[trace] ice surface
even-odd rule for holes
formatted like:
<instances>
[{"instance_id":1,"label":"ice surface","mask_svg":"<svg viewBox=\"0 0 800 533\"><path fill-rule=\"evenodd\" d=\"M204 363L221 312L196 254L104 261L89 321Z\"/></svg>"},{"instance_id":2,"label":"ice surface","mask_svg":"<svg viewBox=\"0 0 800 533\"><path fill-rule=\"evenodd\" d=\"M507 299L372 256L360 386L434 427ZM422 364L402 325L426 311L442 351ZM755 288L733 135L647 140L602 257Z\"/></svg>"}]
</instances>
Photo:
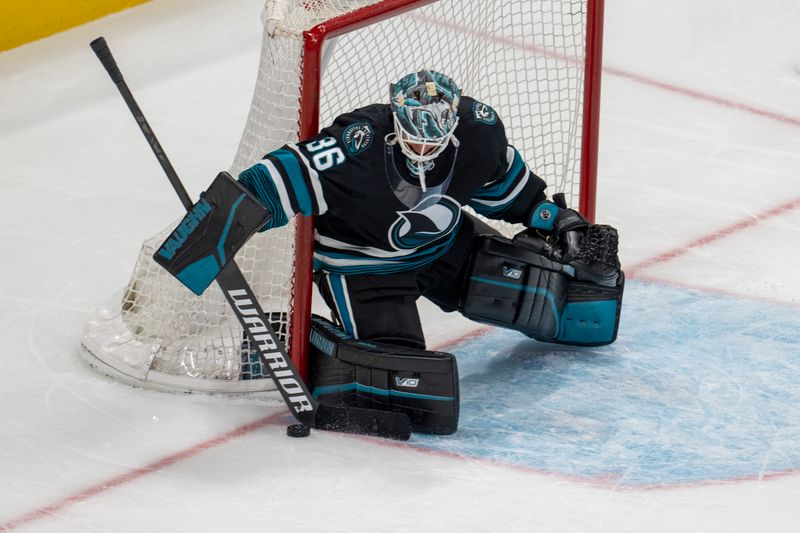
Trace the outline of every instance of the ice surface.
<instances>
[{"instance_id":1,"label":"ice surface","mask_svg":"<svg viewBox=\"0 0 800 533\"><path fill-rule=\"evenodd\" d=\"M796 386L800 368L800 310L781 305L750 301L632 280L627 287L623 328L616 343L602 348L551 347L525 338L522 334L498 329L451 348L460 362L463 415L458 433L452 437L415 437L414 442L460 455L497 460L545 472L622 487L647 488L746 478L757 479L794 470L800 463L800 389Z\"/></svg>"},{"instance_id":2,"label":"ice surface","mask_svg":"<svg viewBox=\"0 0 800 533\"><path fill-rule=\"evenodd\" d=\"M618 342L609 347L586 349L545 346L509 332L477 326L423 305L424 322L431 345L450 349L459 356L463 397L461 430L451 438L415 436L409 444L319 432L306 439L285 438L286 410L263 399L168 395L131 388L96 375L76 355L80 330L91 310L126 282L141 241L174 219L181 209L126 109L87 45L96 36L105 35L144 111L190 191L198 192L231 160L249 104L260 42L259 0L157 0L0 55L0 337L4 355L0 386L0 529L27 531L568 531L799 531L800 396L800 213L800 33L800 5L793 1L607 1L598 218L621 228L623 263L631 272Z\"/></svg>"}]
</instances>

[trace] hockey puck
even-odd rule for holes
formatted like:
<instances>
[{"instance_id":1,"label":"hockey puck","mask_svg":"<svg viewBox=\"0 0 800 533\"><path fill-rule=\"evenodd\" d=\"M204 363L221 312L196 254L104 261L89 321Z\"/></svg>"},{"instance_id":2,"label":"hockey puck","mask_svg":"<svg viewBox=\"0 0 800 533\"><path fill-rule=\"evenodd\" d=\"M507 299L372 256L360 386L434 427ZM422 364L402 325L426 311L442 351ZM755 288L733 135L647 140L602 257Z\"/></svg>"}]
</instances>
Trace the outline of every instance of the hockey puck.
<instances>
[{"instance_id":1,"label":"hockey puck","mask_svg":"<svg viewBox=\"0 0 800 533\"><path fill-rule=\"evenodd\" d=\"M304 424L299 423L287 426L286 432L289 437L306 437L310 435L310 427Z\"/></svg>"}]
</instances>

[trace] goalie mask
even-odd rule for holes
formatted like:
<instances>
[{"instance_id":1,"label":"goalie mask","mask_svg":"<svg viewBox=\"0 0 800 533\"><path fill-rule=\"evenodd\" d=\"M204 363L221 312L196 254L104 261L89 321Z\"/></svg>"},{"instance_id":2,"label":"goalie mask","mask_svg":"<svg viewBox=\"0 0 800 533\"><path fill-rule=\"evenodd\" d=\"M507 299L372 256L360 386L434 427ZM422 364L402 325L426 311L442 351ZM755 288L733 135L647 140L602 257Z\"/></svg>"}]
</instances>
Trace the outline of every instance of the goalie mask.
<instances>
[{"instance_id":1,"label":"goalie mask","mask_svg":"<svg viewBox=\"0 0 800 533\"><path fill-rule=\"evenodd\" d=\"M422 70L406 76L390 86L390 96L394 122L395 136L394 142L398 144L402 152L415 167L423 190L425 190L425 166L443 152L451 141L458 122L457 109L461 94L459 87L452 79L440 73L429 70Z\"/></svg>"}]
</instances>

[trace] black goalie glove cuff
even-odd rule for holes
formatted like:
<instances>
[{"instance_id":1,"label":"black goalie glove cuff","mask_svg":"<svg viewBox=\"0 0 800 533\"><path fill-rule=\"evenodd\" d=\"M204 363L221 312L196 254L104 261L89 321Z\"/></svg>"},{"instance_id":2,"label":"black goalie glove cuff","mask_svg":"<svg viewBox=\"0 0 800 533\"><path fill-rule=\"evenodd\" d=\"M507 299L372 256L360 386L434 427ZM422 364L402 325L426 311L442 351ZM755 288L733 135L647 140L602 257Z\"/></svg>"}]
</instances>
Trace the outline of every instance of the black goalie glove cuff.
<instances>
[{"instance_id":1,"label":"black goalie glove cuff","mask_svg":"<svg viewBox=\"0 0 800 533\"><path fill-rule=\"evenodd\" d=\"M566 201L563 193L558 193L553 196L552 201L544 201L537 204L532 208L527 227L538 230L542 235L556 237L571 231L581 231L589 226L589 222L579 212L567 207Z\"/></svg>"}]
</instances>

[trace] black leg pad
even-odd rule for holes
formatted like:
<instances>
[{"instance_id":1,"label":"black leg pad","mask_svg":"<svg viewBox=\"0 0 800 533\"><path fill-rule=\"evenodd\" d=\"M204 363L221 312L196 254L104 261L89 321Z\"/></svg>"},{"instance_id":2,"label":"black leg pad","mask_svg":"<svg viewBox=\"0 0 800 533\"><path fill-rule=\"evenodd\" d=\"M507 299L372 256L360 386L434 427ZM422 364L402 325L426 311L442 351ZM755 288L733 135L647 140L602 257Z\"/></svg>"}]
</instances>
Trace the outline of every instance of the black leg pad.
<instances>
[{"instance_id":1,"label":"black leg pad","mask_svg":"<svg viewBox=\"0 0 800 533\"><path fill-rule=\"evenodd\" d=\"M310 340L310 384L313 396L323 404L404 412L412 420L412 431L430 434L452 434L457 430L459 409L459 392L457 364L453 354L404 347L380 342L356 340L350 337L328 320L315 315L312 319L312 328Z\"/></svg>"},{"instance_id":2,"label":"black leg pad","mask_svg":"<svg viewBox=\"0 0 800 533\"><path fill-rule=\"evenodd\" d=\"M612 343L617 337L625 275L619 270L611 287L586 280L576 279L576 267L553 260L531 247L496 236L483 236L478 238L462 290L460 310L464 316L476 321L514 329L540 341L583 346L597 346Z\"/></svg>"}]
</instances>

